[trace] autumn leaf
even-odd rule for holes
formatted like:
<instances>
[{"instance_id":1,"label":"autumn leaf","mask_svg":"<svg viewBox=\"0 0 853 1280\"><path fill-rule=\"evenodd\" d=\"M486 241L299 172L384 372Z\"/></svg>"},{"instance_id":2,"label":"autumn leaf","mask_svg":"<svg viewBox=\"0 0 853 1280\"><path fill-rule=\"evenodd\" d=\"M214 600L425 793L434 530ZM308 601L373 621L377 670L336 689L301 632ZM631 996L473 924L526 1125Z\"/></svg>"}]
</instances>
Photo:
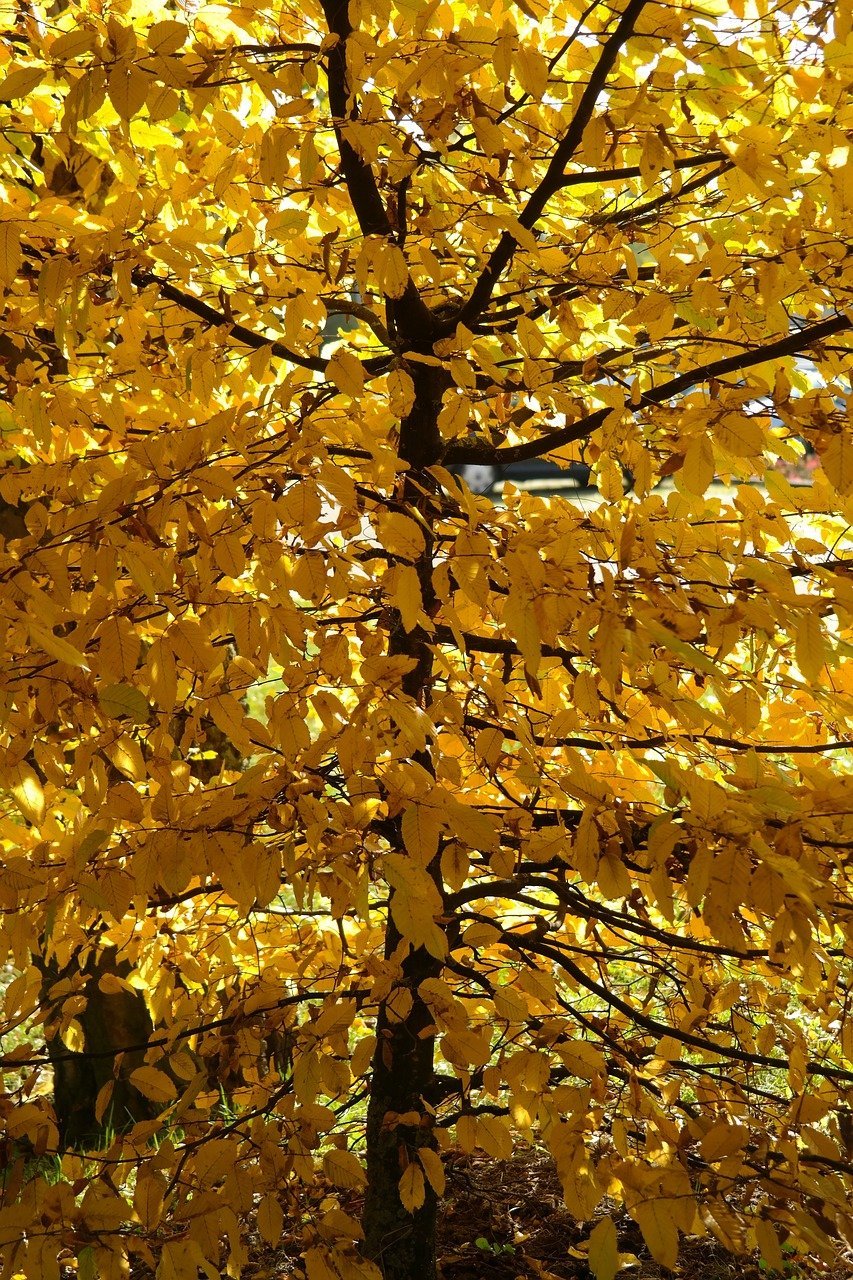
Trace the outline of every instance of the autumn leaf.
<instances>
[{"instance_id":1,"label":"autumn leaf","mask_svg":"<svg viewBox=\"0 0 853 1280\"><path fill-rule=\"evenodd\" d=\"M334 1149L327 1152L323 1158L323 1167L327 1177L336 1185L343 1188L356 1188L364 1185L365 1175L363 1167L353 1152L340 1149Z\"/></svg>"},{"instance_id":2,"label":"autumn leaf","mask_svg":"<svg viewBox=\"0 0 853 1280\"><path fill-rule=\"evenodd\" d=\"M407 1212L412 1213L421 1208L425 1200L425 1189L424 1174L417 1164L410 1163L399 1180L399 1191L402 1204Z\"/></svg>"},{"instance_id":3,"label":"autumn leaf","mask_svg":"<svg viewBox=\"0 0 853 1280\"><path fill-rule=\"evenodd\" d=\"M663 1266L671 1268L675 1266L678 1253L678 1231L670 1211L666 1203L657 1199L635 1205L631 1212L640 1227L645 1242L653 1258Z\"/></svg>"},{"instance_id":4,"label":"autumn leaf","mask_svg":"<svg viewBox=\"0 0 853 1280\"><path fill-rule=\"evenodd\" d=\"M157 1103L166 1103L173 1100L177 1095L177 1090L175 1084L165 1072L152 1066L144 1066L132 1071L130 1079L134 1086L146 1097Z\"/></svg>"},{"instance_id":5,"label":"autumn leaf","mask_svg":"<svg viewBox=\"0 0 853 1280\"><path fill-rule=\"evenodd\" d=\"M610 1217L605 1217L598 1222L591 1232L588 1243L589 1266L596 1280L613 1280L619 1269L619 1257L617 1249L617 1238L615 1225Z\"/></svg>"}]
</instances>

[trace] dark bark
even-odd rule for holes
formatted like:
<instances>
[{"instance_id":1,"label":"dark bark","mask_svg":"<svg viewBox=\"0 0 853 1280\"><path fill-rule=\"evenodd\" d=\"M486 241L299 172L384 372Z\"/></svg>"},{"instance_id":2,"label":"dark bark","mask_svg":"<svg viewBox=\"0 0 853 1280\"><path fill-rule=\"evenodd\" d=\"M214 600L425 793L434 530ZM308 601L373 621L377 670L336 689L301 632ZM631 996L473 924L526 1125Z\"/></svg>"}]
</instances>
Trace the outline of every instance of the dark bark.
<instances>
[{"instance_id":1,"label":"dark bark","mask_svg":"<svg viewBox=\"0 0 853 1280\"><path fill-rule=\"evenodd\" d=\"M436 1078L434 1060L435 1036L431 1012L419 995L420 983L441 973L443 963L423 948L410 950L402 964L401 985L411 993L412 1007L404 1019L394 1018L385 1002L380 1006L367 1117L367 1190L362 1222L365 1234L365 1253L378 1263L385 1280L435 1280L437 1197L425 1177L425 1203L412 1214L400 1202L399 1181L406 1168L426 1146L435 1149L434 1118L426 1100L434 1095ZM419 511L426 529L430 529L430 480L424 469L440 458L441 442L437 421L443 391L450 382L444 370L419 365L413 369L417 399L412 411L401 424L400 454L411 466L402 483L402 501ZM417 664L403 679L403 691L423 708L430 705L433 659L428 636L419 626L406 633L398 614L393 616L388 645L389 654L411 656ZM417 566L425 609L428 613L434 600L432 584L433 554L432 538L427 534L425 548ZM394 955L403 940L389 912L385 949L386 958ZM404 852L399 818L391 825L391 847ZM429 751L417 753L414 758L428 773L434 772ZM438 856L427 869L441 892ZM411 1123L397 1124L394 1117L405 1114L418 1118Z\"/></svg>"},{"instance_id":2,"label":"dark bark","mask_svg":"<svg viewBox=\"0 0 853 1280\"><path fill-rule=\"evenodd\" d=\"M425 1147L435 1147L433 1120L423 1101L435 1091L434 1044L431 1013L418 994L419 983L440 973L442 964L422 948L412 951L403 963L403 984L414 998L410 1014L402 1021L391 1020L385 1003L380 1009L367 1119L367 1189L362 1221L367 1255L377 1262L386 1280L434 1280L436 1273L435 1241L438 1199L427 1181L424 1205L412 1215L402 1207L398 1183L407 1165L417 1159L417 1152ZM401 938L391 920L386 933L386 955L392 955ZM394 1125L392 1117L406 1113L418 1114L418 1124Z\"/></svg>"},{"instance_id":3,"label":"dark bark","mask_svg":"<svg viewBox=\"0 0 853 1280\"><path fill-rule=\"evenodd\" d=\"M418 992L422 981L441 972L442 963L422 948L410 950L402 961L401 983L412 995L411 1011L397 1020L383 1001L377 1016L377 1045L373 1061L367 1121L367 1187L363 1221L366 1256L376 1260L386 1280L435 1280L436 1197L427 1180L424 1204L412 1214L402 1206L398 1184L406 1167L424 1147L435 1147L433 1117L425 1099L433 1093L435 1077L432 1015ZM328 52L326 67L330 104L343 175L362 233L393 241L404 234L404 225L392 223L371 165L356 152L347 135L347 124L358 117L357 96L349 82L347 44L352 31L347 0L320 0L329 30L339 40ZM433 483L426 469L441 459L442 447L438 421L443 392L451 383L446 371L412 361L408 367L415 386L415 405L400 425L399 456L410 465L396 495L404 506L417 511L427 535L425 549L417 565L425 611L432 606L433 549L430 534ZM386 320L391 342L400 349L432 356L437 324L410 277L402 297L386 300ZM433 659L428 637L419 626L407 633L397 612L392 609L388 637L388 654L411 656L416 662L403 681L404 693L423 708L430 702ZM389 911L385 951L391 958L403 942ZM400 818L389 823L389 839L394 852L404 852ZM414 757L427 772L433 772L428 750ZM440 873L437 863L428 869L440 890ZM404 1113L410 1118L404 1125L397 1120Z\"/></svg>"}]
</instances>

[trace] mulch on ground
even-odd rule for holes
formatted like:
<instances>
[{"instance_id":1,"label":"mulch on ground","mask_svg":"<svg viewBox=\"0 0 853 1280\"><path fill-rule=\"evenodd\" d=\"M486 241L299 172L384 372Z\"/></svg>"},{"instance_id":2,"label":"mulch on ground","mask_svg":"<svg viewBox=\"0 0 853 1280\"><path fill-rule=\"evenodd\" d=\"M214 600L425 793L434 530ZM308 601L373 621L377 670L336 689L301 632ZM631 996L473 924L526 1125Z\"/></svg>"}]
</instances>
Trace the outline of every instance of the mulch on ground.
<instances>
[{"instance_id":1,"label":"mulch on ground","mask_svg":"<svg viewBox=\"0 0 853 1280\"><path fill-rule=\"evenodd\" d=\"M579 1225L564 1208L562 1191L553 1161L542 1152L524 1149L506 1161L466 1156L450 1157L447 1162L448 1189L440 1224L439 1247L442 1280L589 1280L591 1274L579 1246L588 1238L591 1224ZM618 1218L620 1252L637 1258L623 1273L628 1280L662 1280L677 1274L688 1280L769 1280L759 1267L748 1260L733 1257L710 1238L686 1243L675 1274L659 1266L649 1255L638 1228L625 1214Z\"/></svg>"},{"instance_id":2,"label":"mulch on ground","mask_svg":"<svg viewBox=\"0 0 853 1280\"><path fill-rule=\"evenodd\" d=\"M445 1157L447 1189L439 1214L438 1248L440 1280L592 1280L581 1246L589 1236L591 1224L579 1225L566 1210L554 1163L547 1154L528 1147L506 1160L452 1153ZM755 1260L733 1256L712 1237L684 1241L676 1271L669 1271L651 1259L638 1228L626 1214L616 1215L620 1253L633 1256L620 1274L630 1280L769 1280L769 1273ZM296 1224L275 1251L255 1242L245 1280L280 1280L302 1274L300 1264L301 1232ZM853 1265L829 1270L811 1260L791 1260L787 1280L849 1280L853 1275ZM357 1218L361 1204L354 1197L341 1207Z\"/></svg>"}]
</instances>

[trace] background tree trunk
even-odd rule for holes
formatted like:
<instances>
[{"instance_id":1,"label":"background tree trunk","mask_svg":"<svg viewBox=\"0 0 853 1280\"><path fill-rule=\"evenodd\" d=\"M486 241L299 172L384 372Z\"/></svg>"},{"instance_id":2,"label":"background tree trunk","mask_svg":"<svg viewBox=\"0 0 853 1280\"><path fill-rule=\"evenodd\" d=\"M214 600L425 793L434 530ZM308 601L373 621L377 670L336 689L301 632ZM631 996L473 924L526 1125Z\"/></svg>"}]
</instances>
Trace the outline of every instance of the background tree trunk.
<instances>
[{"instance_id":1,"label":"background tree trunk","mask_svg":"<svg viewBox=\"0 0 853 1280\"><path fill-rule=\"evenodd\" d=\"M61 969L55 960L40 964L45 1004L51 1011L45 1023L48 1053L54 1073L54 1107L62 1147L73 1147L99 1144L112 1133L120 1132L139 1120L150 1119L157 1113L154 1107L130 1082L130 1074L145 1061L145 1048L154 1028L142 993L125 989L107 993L98 984L105 975L126 979L132 970L129 961L118 959L115 948L106 948L89 956L82 968L87 980L83 989L87 1006L75 1017L83 1031L84 1051L71 1053L60 1038L61 1004L54 993L57 982L70 979L78 971L76 958ZM112 1081L112 1092L100 1121L96 1116L96 1105L100 1089Z\"/></svg>"}]
</instances>

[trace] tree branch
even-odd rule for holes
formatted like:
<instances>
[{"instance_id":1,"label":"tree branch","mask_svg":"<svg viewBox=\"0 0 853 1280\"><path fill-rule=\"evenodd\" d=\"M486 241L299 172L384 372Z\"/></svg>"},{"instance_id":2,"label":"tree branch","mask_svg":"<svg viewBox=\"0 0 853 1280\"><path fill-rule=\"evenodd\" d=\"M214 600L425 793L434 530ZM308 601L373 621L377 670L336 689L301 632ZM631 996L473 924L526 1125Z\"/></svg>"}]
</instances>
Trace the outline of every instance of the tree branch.
<instances>
[{"instance_id":1,"label":"tree branch","mask_svg":"<svg viewBox=\"0 0 853 1280\"><path fill-rule=\"evenodd\" d=\"M341 131L343 123L356 117L356 111L350 108L347 80L347 42L353 30L350 20L347 0L320 0L330 34L338 37L337 42L327 55L327 77L329 100L342 168L353 208L363 234L390 237L392 228L371 167L356 151Z\"/></svg>"},{"instance_id":2,"label":"tree branch","mask_svg":"<svg viewBox=\"0 0 853 1280\"><path fill-rule=\"evenodd\" d=\"M327 362L321 358L302 355L294 351L278 340L270 340L239 323L232 320L229 315L198 298L177 288L150 271L136 270L132 276L134 283L141 288L153 284L163 297L193 314L211 326L227 328L228 335L244 345L256 350L268 346L273 354L301 367L321 372L325 370Z\"/></svg>"},{"instance_id":3,"label":"tree branch","mask_svg":"<svg viewBox=\"0 0 853 1280\"><path fill-rule=\"evenodd\" d=\"M675 395L708 381L775 359L797 354L827 336L853 328L853 317L840 314L793 331L777 341L718 360L679 375L660 386L642 394L641 406L662 404ZM570 443L587 438L605 422L612 409L603 407L548 435L519 445L490 450L487 444L451 446L444 455L443 463L492 463L501 465L543 456Z\"/></svg>"},{"instance_id":4,"label":"tree branch","mask_svg":"<svg viewBox=\"0 0 853 1280\"><path fill-rule=\"evenodd\" d=\"M377 235L395 243L396 228L392 224L370 164L361 157L342 131L347 121L357 119L357 108L350 104L350 93L347 78L347 42L354 29L350 21L348 0L320 0L330 34L338 36L337 42L327 55L327 81L333 125L345 181L351 203L363 235ZM405 292L401 298L389 301L389 316L398 323L403 335L411 342L430 334L434 326L432 315L409 275Z\"/></svg>"},{"instance_id":5,"label":"tree branch","mask_svg":"<svg viewBox=\"0 0 853 1280\"><path fill-rule=\"evenodd\" d=\"M727 1059L748 1065L788 1071L789 1060L750 1052L734 1046L725 1046L683 1030L675 1026L660 1022L637 1009L588 975L557 946L543 942L537 933L520 934L503 929L501 939L509 948L532 951L555 963L587 991L596 995L612 1008L617 1010L634 1023L657 1037L669 1036L701 1052L711 1053ZM805 1066L807 1073L834 1080L853 1081L853 1071L829 1066L811 1059Z\"/></svg>"},{"instance_id":6,"label":"tree branch","mask_svg":"<svg viewBox=\"0 0 853 1280\"><path fill-rule=\"evenodd\" d=\"M630 180L641 176L640 166L627 166L609 170L596 170L584 171L564 176L560 184L560 189L576 185L600 185L619 180ZM702 155L684 157L675 161L673 167L678 170L722 162L728 159L725 153L718 151L712 151Z\"/></svg>"},{"instance_id":7,"label":"tree branch","mask_svg":"<svg viewBox=\"0 0 853 1280\"><path fill-rule=\"evenodd\" d=\"M633 32L635 24L648 0L630 0L612 34L603 44L600 56L567 130L555 151L542 180L527 202L519 217L520 226L530 230L541 216L549 199L560 189L565 175L565 169L581 142L584 131L592 116L596 104L622 48ZM519 242L506 230L500 238L468 299L446 324L442 332L451 333L460 322L470 329L487 305L499 279L515 252Z\"/></svg>"},{"instance_id":8,"label":"tree branch","mask_svg":"<svg viewBox=\"0 0 853 1280\"><path fill-rule=\"evenodd\" d=\"M702 734L669 736L662 734L647 738L625 738L617 743L603 743L597 739L577 736L555 739L549 739L533 734L530 739L537 745L552 748L565 747L595 751L658 749L665 746L672 748L682 744L697 745L707 744L738 752L751 751L757 754L780 755L804 755L847 750L853 747L853 739L811 745L786 743L778 744L751 743L719 736ZM509 740L519 740L514 731L506 725L498 725L479 716L465 715L465 725L477 729L498 729ZM620 734L620 730L614 729L609 733Z\"/></svg>"}]
</instances>

